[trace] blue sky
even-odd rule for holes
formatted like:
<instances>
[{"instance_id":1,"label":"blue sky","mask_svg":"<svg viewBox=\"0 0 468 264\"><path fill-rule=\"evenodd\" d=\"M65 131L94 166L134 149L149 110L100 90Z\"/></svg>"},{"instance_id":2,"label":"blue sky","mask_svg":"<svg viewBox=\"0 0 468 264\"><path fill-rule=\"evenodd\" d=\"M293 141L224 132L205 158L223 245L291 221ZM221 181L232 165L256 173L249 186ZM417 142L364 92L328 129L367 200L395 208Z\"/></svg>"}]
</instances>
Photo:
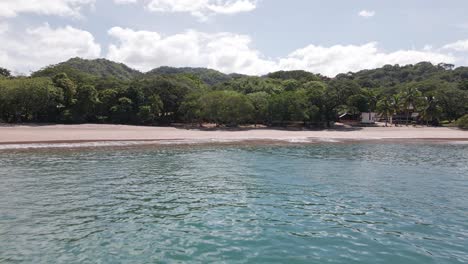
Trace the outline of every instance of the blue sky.
<instances>
[{"instance_id":1,"label":"blue sky","mask_svg":"<svg viewBox=\"0 0 468 264\"><path fill-rule=\"evenodd\" d=\"M468 64L468 2L463 0L436 1L432 0L321 0L102 0L1 0L0 8L0 67L7 67L18 73L26 74L33 70L77 56L91 59L102 57L125 63L144 72L161 65L178 66L209 67L228 73L235 72L251 74L263 74L270 71L301 69L332 76L338 73L378 67L387 64L406 64L424 61L453 63L459 66Z\"/></svg>"}]
</instances>

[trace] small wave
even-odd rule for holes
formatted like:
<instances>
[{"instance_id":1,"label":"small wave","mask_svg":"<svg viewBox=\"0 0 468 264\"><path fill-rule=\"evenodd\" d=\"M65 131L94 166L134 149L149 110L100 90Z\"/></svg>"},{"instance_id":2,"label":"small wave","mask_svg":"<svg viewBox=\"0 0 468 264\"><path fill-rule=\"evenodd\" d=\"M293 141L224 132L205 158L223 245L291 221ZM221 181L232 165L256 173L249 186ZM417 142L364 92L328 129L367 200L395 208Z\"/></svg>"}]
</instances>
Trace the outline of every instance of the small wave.
<instances>
[{"instance_id":1,"label":"small wave","mask_svg":"<svg viewBox=\"0 0 468 264\"><path fill-rule=\"evenodd\" d=\"M322 142L336 143L341 142L340 140L329 138L316 138L315 141Z\"/></svg>"},{"instance_id":2,"label":"small wave","mask_svg":"<svg viewBox=\"0 0 468 264\"><path fill-rule=\"evenodd\" d=\"M311 143L311 140L308 138L292 138L290 139L284 139L284 141L292 143Z\"/></svg>"},{"instance_id":3,"label":"small wave","mask_svg":"<svg viewBox=\"0 0 468 264\"><path fill-rule=\"evenodd\" d=\"M0 150L12 150L19 149L17 150L26 149L36 149L59 148L78 148L101 147L124 146L140 145L149 144L153 144L158 143L155 141L99 141L95 142L90 142L68 143L37 143L15 144L0 144Z\"/></svg>"},{"instance_id":4,"label":"small wave","mask_svg":"<svg viewBox=\"0 0 468 264\"><path fill-rule=\"evenodd\" d=\"M225 143L245 141L242 139L194 139L192 140L182 139L179 140L169 140L139 141L103 141L87 142L53 143L36 143L14 144L0 144L0 150L16 150L39 149L64 148L86 148L109 147L124 147L150 145L183 145L200 144L221 143Z\"/></svg>"},{"instance_id":5,"label":"small wave","mask_svg":"<svg viewBox=\"0 0 468 264\"><path fill-rule=\"evenodd\" d=\"M447 143L454 145L468 145L468 141L450 141Z\"/></svg>"},{"instance_id":6,"label":"small wave","mask_svg":"<svg viewBox=\"0 0 468 264\"><path fill-rule=\"evenodd\" d=\"M246 142L271 142L280 141L294 144L309 143L338 143L343 141L331 138L281 138L277 139L271 138L237 138L233 139L219 138L208 138L206 139L178 139L156 140L142 140L124 141L126 140L118 141L104 141L82 142L68 142L56 143L52 142L48 143L28 143L20 144L16 143L8 144L0 144L0 150L16 150L39 149L66 148L87 148L110 147L124 147L150 145L181 145L204 144L216 144Z\"/></svg>"},{"instance_id":7,"label":"small wave","mask_svg":"<svg viewBox=\"0 0 468 264\"><path fill-rule=\"evenodd\" d=\"M324 143L322 142L329 143L338 143L342 141L336 139L330 138L289 138L291 139L287 139L281 140L291 143Z\"/></svg>"}]
</instances>

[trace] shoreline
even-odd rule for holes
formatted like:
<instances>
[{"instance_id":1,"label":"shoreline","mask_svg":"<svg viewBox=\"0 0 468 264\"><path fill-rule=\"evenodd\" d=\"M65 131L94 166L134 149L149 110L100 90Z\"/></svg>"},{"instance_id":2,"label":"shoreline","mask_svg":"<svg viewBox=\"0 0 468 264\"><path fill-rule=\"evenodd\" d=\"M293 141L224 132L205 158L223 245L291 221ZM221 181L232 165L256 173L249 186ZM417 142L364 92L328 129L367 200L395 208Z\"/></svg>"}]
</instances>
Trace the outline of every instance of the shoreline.
<instances>
[{"instance_id":1,"label":"shoreline","mask_svg":"<svg viewBox=\"0 0 468 264\"><path fill-rule=\"evenodd\" d=\"M422 143L427 142L427 143L450 142L462 142L466 141L468 144L468 138L365 138L361 139L349 138L315 138L311 137L306 139L263 139L259 138L251 139L246 138L244 139L213 139L199 140L175 139L130 139L104 140L100 139L78 140L62 140L40 141L24 141L0 142L0 146L5 145L21 145L44 144L74 144L97 143L141 143L142 146L145 142L148 145L161 143L170 144L194 144L239 143L266 143L264 144L273 143L289 143L293 144L308 143L342 143L375 142L411 143Z\"/></svg>"},{"instance_id":2,"label":"shoreline","mask_svg":"<svg viewBox=\"0 0 468 264\"><path fill-rule=\"evenodd\" d=\"M261 147L265 146L288 147L296 147L317 145L321 145L325 144L330 145L368 144L380 144L384 143L393 144L420 145L468 145L468 139L459 140L451 139L424 139L404 140L398 139L394 140L390 139L377 140L347 140L323 141L319 140L309 141L293 142L281 140L248 140L226 141L166 141L162 140L158 141L91 141L73 142L69 141L57 143L51 142L25 143L14 144L12 143L0 143L0 154L9 151L32 151L71 150L108 150L160 148L205 147L227 146L234 147L250 147L254 146Z\"/></svg>"},{"instance_id":3,"label":"shoreline","mask_svg":"<svg viewBox=\"0 0 468 264\"><path fill-rule=\"evenodd\" d=\"M119 125L84 124L80 125L26 125L0 126L0 149L28 148L28 144L31 148L78 147L97 147L158 145L223 144L255 144L264 145L293 144L291 145L322 143L384 142L407 143L468 143L468 131L453 128L437 127L374 127L330 129L320 130L291 130L262 128L209 130L187 129L172 127L154 127Z\"/></svg>"}]
</instances>

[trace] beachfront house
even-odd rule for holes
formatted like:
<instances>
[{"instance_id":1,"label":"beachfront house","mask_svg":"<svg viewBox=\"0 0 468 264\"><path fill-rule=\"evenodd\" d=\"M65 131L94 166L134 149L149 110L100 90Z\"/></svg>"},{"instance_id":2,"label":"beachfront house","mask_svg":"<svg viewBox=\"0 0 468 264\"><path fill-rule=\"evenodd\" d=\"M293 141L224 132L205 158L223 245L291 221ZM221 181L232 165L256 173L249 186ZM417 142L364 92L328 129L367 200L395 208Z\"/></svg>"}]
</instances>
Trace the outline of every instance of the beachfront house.
<instances>
[{"instance_id":1,"label":"beachfront house","mask_svg":"<svg viewBox=\"0 0 468 264\"><path fill-rule=\"evenodd\" d=\"M415 107L411 104L410 104L408 108L404 111L394 114L392 118L394 124L400 124L417 123L420 119L420 113L416 111Z\"/></svg>"},{"instance_id":2,"label":"beachfront house","mask_svg":"<svg viewBox=\"0 0 468 264\"><path fill-rule=\"evenodd\" d=\"M377 114L373 112L365 112L361 113L361 123L364 124L375 124L377 120Z\"/></svg>"},{"instance_id":3,"label":"beachfront house","mask_svg":"<svg viewBox=\"0 0 468 264\"><path fill-rule=\"evenodd\" d=\"M352 114L347 112L339 116L339 121L344 124L353 125L357 125L359 124L360 116L357 114Z\"/></svg>"},{"instance_id":4,"label":"beachfront house","mask_svg":"<svg viewBox=\"0 0 468 264\"><path fill-rule=\"evenodd\" d=\"M339 121L344 124L351 125L361 125L359 124L370 125L375 124L376 121L378 121L378 117L376 113L372 112L364 112L360 114L357 114L345 113L339 116Z\"/></svg>"}]
</instances>

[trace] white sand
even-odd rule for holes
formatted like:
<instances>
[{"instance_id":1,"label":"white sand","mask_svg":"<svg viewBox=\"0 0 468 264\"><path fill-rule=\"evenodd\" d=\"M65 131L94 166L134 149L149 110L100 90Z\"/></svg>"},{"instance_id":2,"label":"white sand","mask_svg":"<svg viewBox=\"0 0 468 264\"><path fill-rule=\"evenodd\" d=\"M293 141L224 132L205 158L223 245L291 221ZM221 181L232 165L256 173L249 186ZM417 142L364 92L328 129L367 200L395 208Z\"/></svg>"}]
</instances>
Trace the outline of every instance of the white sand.
<instances>
[{"instance_id":1,"label":"white sand","mask_svg":"<svg viewBox=\"0 0 468 264\"><path fill-rule=\"evenodd\" d=\"M82 125L57 125L35 126L0 126L0 144L20 143L79 142L118 141L122 140L129 141L152 140L176 140L197 141L212 140L216 141L259 140L283 140L293 142L299 142L316 139L324 141L329 140L387 140L391 139L402 140L428 139L435 140L468 140L468 132L454 128L430 127L371 127L347 130L290 131L286 130L264 129L256 129L235 131L219 130L211 131L191 130L169 127L148 127L117 125L105 125L86 124Z\"/></svg>"}]
</instances>

